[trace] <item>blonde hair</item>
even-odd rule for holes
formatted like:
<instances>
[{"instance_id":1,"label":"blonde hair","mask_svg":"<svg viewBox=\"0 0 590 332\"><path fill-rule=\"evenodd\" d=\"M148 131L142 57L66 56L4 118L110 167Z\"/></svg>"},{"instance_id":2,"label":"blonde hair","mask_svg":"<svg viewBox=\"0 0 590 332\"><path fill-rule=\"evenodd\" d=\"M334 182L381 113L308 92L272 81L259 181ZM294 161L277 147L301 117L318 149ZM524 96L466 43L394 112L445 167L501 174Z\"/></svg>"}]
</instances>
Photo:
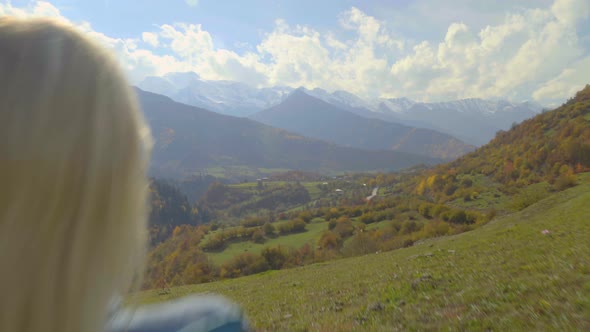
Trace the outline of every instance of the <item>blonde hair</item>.
<instances>
[{"instance_id":1,"label":"blonde hair","mask_svg":"<svg viewBox=\"0 0 590 332\"><path fill-rule=\"evenodd\" d=\"M135 94L113 56L70 26L46 19L24 20L0 17L0 332L49 331L103 331L109 303L114 295L128 291L143 262L145 236L147 181L145 174L151 142L149 131L139 110Z\"/></svg>"}]
</instances>

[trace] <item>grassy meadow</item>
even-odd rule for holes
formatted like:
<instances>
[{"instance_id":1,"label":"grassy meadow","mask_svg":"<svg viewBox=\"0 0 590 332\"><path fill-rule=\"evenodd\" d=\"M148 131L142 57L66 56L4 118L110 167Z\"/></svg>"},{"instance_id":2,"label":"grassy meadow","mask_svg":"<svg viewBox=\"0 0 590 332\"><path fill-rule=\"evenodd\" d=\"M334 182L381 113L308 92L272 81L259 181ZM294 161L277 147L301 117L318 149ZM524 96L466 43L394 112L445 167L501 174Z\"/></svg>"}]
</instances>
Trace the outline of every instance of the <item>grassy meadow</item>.
<instances>
[{"instance_id":1,"label":"grassy meadow","mask_svg":"<svg viewBox=\"0 0 590 332\"><path fill-rule=\"evenodd\" d=\"M305 232L290 234L269 239L263 243L260 244L249 241L243 241L231 243L222 251L218 252L211 252L207 254L215 264L221 265L234 257L245 252L256 254L260 252L265 248L279 245L296 249L301 247L309 242L314 243L316 239L320 236L322 232L328 229L328 222L322 222L320 223L311 223L306 226L307 231Z\"/></svg>"},{"instance_id":2,"label":"grassy meadow","mask_svg":"<svg viewBox=\"0 0 590 332\"><path fill-rule=\"evenodd\" d=\"M519 212L497 218L485 225L467 233L422 241L408 248L333 261L216 282L172 288L166 295L156 290L143 292L132 299L141 303L158 302L193 293L214 292L228 297L241 305L256 329L262 331L354 331L459 330L530 331L551 330L562 331L590 329L590 185L586 179L582 184L562 192L526 198L530 204ZM321 232L327 223L311 223L307 232L278 238L280 243L306 241L313 232ZM230 256L245 250L261 250L251 243L235 243L213 260L223 261L226 250ZM484 199L503 198L490 204L510 204L506 198L492 197Z\"/></svg>"}]
</instances>

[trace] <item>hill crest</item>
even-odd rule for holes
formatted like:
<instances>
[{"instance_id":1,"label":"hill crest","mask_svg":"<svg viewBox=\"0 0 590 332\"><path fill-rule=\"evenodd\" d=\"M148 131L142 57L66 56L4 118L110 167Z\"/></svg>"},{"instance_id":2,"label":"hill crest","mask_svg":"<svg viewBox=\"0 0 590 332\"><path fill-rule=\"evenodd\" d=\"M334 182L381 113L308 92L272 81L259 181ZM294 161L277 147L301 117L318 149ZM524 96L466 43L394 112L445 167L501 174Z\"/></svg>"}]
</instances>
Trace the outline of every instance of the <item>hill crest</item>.
<instances>
[{"instance_id":1,"label":"hill crest","mask_svg":"<svg viewBox=\"0 0 590 332\"><path fill-rule=\"evenodd\" d=\"M304 89L296 89L280 104L255 114L249 117L263 123L307 136L342 145L359 148L375 150L392 150L406 152L450 160L474 149L474 147L466 144L451 136L430 129L416 128L377 119L370 119L356 114L308 94Z\"/></svg>"},{"instance_id":2,"label":"hill crest","mask_svg":"<svg viewBox=\"0 0 590 332\"><path fill-rule=\"evenodd\" d=\"M241 168L255 170L260 168L267 169L296 169L331 173L346 171L395 170L419 164L436 164L440 159L426 157L397 151L372 151L340 146L268 126L249 119L224 115L172 101L170 98L136 89L142 109L151 127L155 142L151 169L152 175L160 177L188 177L213 168Z\"/></svg>"}]
</instances>

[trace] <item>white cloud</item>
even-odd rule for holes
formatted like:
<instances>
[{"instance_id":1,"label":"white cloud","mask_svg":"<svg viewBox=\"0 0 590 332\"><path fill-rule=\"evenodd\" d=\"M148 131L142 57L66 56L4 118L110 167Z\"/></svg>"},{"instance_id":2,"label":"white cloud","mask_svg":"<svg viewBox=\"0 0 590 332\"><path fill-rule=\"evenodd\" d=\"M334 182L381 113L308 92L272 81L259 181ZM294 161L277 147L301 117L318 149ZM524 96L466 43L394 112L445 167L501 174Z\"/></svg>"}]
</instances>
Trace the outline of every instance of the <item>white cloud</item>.
<instances>
[{"instance_id":1,"label":"white cloud","mask_svg":"<svg viewBox=\"0 0 590 332\"><path fill-rule=\"evenodd\" d=\"M143 32L142 35L142 40L148 44L153 47L158 47L159 44L159 40L157 35L153 33L149 32Z\"/></svg>"},{"instance_id":2,"label":"white cloud","mask_svg":"<svg viewBox=\"0 0 590 332\"><path fill-rule=\"evenodd\" d=\"M127 71L129 77L134 83L148 75L162 75L168 72L189 70L191 68L179 60L171 55L157 55L148 50L138 48L138 39L133 39L113 38L102 33L95 31L88 22L72 22L61 14L58 8L48 2L39 1L26 7L18 8L13 6L9 3L0 3L0 16L13 16L25 18L30 17L50 17L75 26L81 31L85 33L104 46L114 51L123 66ZM158 39L151 38L149 32L142 35L143 40L147 42L151 39L151 43Z\"/></svg>"},{"instance_id":3,"label":"white cloud","mask_svg":"<svg viewBox=\"0 0 590 332\"><path fill-rule=\"evenodd\" d=\"M575 61L584 54L583 48L579 45L575 27L577 20L584 19L584 15L573 14L574 9L580 12L587 0L557 0L551 9L544 10L536 9L508 15L502 24L486 27L477 34L472 33L465 24L455 23L450 25L444 40L435 46L424 42L415 47L413 53L395 62L391 68L391 73L401 83L390 87L389 95L405 95L417 98L446 99L473 97L509 97L515 99L524 99L529 98L540 82L544 82L553 78L561 72L565 66Z\"/></svg>"},{"instance_id":4,"label":"white cloud","mask_svg":"<svg viewBox=\"0 0 590 332\"><path fill-rule=\"evenodd\" d=\"M580 19L588 18L590 15L590 2L586 0L558 0L552 5L551 9L552 11L559 21L566 23L575 22Z\"/></svg>"},{"instance_id":5,"label":"white cloud","mask_svg":"<svg viewBox=\"0 0 590 332\"><path fill-rule=\"evenodd\" d=\"M162 38L170 41L170 47L174 52L182 57L190 60L194 57L198 57L203 53L209 52L213 50L213 41L210 34L206 31L203 31L200 24L188 24L180 23L172 25L165 24L160 27L161 30L159 34Z\"/></svg>"},{"instance_id":6,"label":"white cloud","mask_svg":"<svg viewBox=\"0 0 590 332\"><path fill-rule=\"evenodd\" d=\"M542 100L554 103L558 103L566 98L573 96L578 91L582 89L585 85L590 83L590 56L587 56L562 71L557 77L542 84L533 94L534 100Z\"/></svg>"},{"instance_id":7,"label":"white cloud","mask_svg":"<svg viewBox=\"0 0 590 332\"><path fill-rule=\"evenodd\" d=\"M23 7L21 8L12 6L10 2L4 4L0 4L0 16L30 17L46 17L61 18L61 14L59 10L49 2L39 1L34 3L30 3L27 7Z\"/></svg>"},{"instance_id":8,"label":"white cloud","mask_svg":"<svg viewBox=\"0 0 590 332\"><path fill-rule=\"evenodd\" d=\"M353 7L338 16L339 26L330 31L319 31L310 26L290 25L284 20L277 20L273 30L265 34L258 45L241 49L239 54L229 49L216 47L212 35L199 24L173 23L160 25L153 31L146 31L136 38L126 39L108 36L96 31L87 22L75 23L78 27L116 52L134 83L149 75L162 75L169 72L192 70L205 79L237 80L255 85L280 85L320 87L330 90L342 89L364 96L405 96L421 100L435 100L474 97L508 97L514 99L528 99L532 97L541 102L567 98L590 77L588 51L582 45L579 26L587 23L590 16L590 0L556 0L545 8L523 9L506 14L504 19L480 28L460 21L448 25L444 38L440 40L425 40L411 41L388 29L386 23ZM50 16L69 22L56 7L47 2L38 2L25 7L14 7L9 3L0 5L0 15L33 16Z\"/></svg>"},{"instance_id":9,"label":"white cloud","mask_svg":"<svg viewBox=\"0 0 590 332\"><path fill-rule=\"evenodd\" d=\"M258 60L258 56L252 53L247 53L241 56L232 51L224 49L214 49L213 40L209 32L203 30L200 24L189 24L179 23L171 25L166 24L159 27L160 31L155 34L159 37L160 45L182 60L183 65L189 70L197 72L202 77L206 79L217 80L237 80L256 85L265 83L265 77L260 73L261 65Z\"/></svg>"},{"instance_id":10,"label":"white cloud","mask_svg":"<svg viewBox=\"0 0 590 332\"><path fill-rule=\"evenodd\" d=\"M307 27L298 26L294 28L290 28L283 20L277 21L275 31L267 35L260 45L257 46L257 50L261 56L271 59L268 64L263 65L263 69L268 78L270 84L285 84L294 86L305 85L312 87L317 86L317 81L325 81L330 65L329 61L330 55L328 49L323 46L319 32L313 30Z\"/></svg>"},{"instance_id":11,"label":"white cloud","mask_svg":"<svg viewBox=\"0 0 590 332\"><path fill-rule=\"evenodd\" d=\"M199 3L199 0L185 0L185 3L190 6L192 7L196 7Z\"/></svg>"}]
</instances>

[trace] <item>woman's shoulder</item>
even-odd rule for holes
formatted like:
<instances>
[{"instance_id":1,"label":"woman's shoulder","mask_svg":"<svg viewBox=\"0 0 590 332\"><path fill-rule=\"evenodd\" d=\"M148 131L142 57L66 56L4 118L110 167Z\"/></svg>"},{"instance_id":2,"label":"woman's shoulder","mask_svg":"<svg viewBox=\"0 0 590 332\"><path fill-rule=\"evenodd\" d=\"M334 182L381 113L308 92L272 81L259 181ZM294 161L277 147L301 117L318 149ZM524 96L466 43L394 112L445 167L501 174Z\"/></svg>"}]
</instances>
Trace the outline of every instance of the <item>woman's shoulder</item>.
<instances>
[{"instance_id":1,"label":"woman's shoulder","mask_svg":"<svg viewBox=\"0 0 590 332\"><path fill-rule=\"evenodd\" d=\"M153 304L135 308L115 311L111 316L107 324L106 332L178 332L201 331L228 332L238 332L250 330L241 308L223 297L214 295L192 295L171 301L157 304Z\"/></svg>"}]
</instances>

